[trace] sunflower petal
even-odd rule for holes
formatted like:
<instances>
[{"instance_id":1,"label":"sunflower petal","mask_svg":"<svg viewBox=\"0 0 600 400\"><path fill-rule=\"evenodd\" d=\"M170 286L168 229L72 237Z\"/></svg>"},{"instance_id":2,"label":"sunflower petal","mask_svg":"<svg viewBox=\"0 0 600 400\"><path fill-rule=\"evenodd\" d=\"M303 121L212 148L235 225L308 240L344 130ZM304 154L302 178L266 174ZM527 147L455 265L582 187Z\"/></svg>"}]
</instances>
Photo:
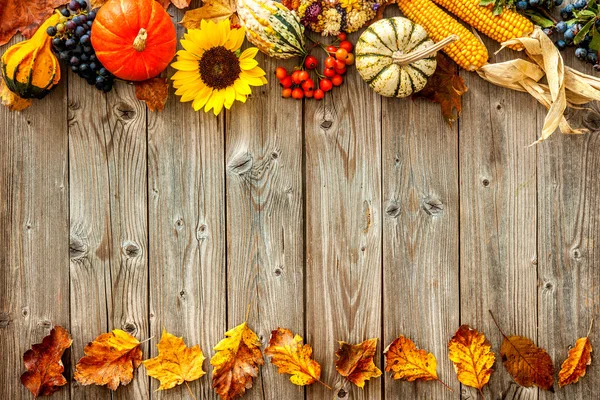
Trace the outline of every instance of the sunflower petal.
<instances>
[{"instance_id":1,"label":"sunflower petal","mask_svg":"<svg viewBox=\"0 0 600 400\"><path fill-rule=\"evenodd\" d=\"M178 61L172 63L171 66L176 69L182 71L198 71L199 67L199 65L197 61L192 61L186 60L182 61L178 60Z\"/></svg>"},{"instance_id":2,"label":"sunflower petal","mask_svg":"<svg viewBox=\"0 0 600 400\"><path fill-rule=\"evenodd\" d=\"M258 66L258 62L254 59L250 58L245 58L247 59L240 59L240 68L243 70L249 70L257 66Z\"/></svg>"},{"instance_id":3,"label":"sunflower petal","mask_svg":"<svg viewBox=\"0 0 600 400\"><path fill-rule=\"evenodd\" d=\"M240 59L241 60L243 60L248 58L252 59L253 58L257 55L258 51L258 48L254 47L252 47L247 49L241 54Z\"/></svg>"},{"instance_id":4,"label":"sunflower petal","mask_svg":"<svg viewBox=\"0 0 600 400\"><path fill-rule=\"evenodd\" d=\"M212 93L216 93L216 95L213 101L213 111L215 116L219 115L223 108L223 107L225 100L226 95L225 94L226 90L219 90Z\"/></svg>"},{"instance_id":5,"label":"sunflower petal","mask_svg":"<svg viewBox=\"0 0 600 400\"><path fill-rule=\"evenodd\" d=\"M247 95L251 94L251 89L249 85L242 79L238 78L234 83L233 85L236 92L243 95Z\"/></svg>"},{"instance_id":6,"label":"sunflower petal","mask_svg":"<svg viewBox=\"0 0 600 400\"><path fill-rule=\"evenodd\" d=\"M232 29L230 32L229 37L225 44L225 46L228 50L235 51L239 49L242 45L245 37L245 28L242 27L237 29Z\"/></svg>"},{"instance_id":7,"label":"sunflower petal","mask_svg":"<svg viewBox=\"0 0 600 400\"><path fill-rule=\"evenodd\" d=\"M213 89L206 86L197 94L192 104L193 107L195 111L199 111L206 103L209 99L212 93Z\"/></svg>"},{"instance_id":8,"label":"sunflower petal","mask_svg":"<svg viewBox=\"0 0 600 400\"><path fill-rule=\"evenodd\" d=\"M230 109L233 104L235 100L236 95L236 91L233 86L229 86L224 90L226 91L224 105L226 109Z\"/></svg>"}]
</instances>

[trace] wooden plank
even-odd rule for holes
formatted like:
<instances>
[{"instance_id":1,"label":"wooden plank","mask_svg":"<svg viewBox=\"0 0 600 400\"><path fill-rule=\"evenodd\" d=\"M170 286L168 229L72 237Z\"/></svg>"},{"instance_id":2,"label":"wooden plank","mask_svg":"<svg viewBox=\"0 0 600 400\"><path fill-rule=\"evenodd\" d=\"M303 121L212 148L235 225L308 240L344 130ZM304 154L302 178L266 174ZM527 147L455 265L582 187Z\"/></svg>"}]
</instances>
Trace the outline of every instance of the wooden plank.
<instances>
[{"instance_id":1,"label":"wooden plank","mask_svg":"<svg viewBox=\"0 0 600 400\"><path fill-rule=\"evenodd\" d=\"M433 353L438 361L438 376L455 390L454 394L437 382L423 382L411 383L394 381L388 372L385 379L385 398L436 399L455 399L460 388L452 365L447 356L447 342L459 325L459 283L458 279L459 249L458 243L459 225L458 162L458 123L450 128L440 115L440 105L422 101L387 99L383 100L382 134L383 138L383 186L384 228L383 232L384 290L384 347L401 334L414 340L417 346Z\"/></svg>"},{"instance_id":2,"label":"wooden plank","mask_svg":"<svg viewBox=\"0 0 600 400\"><path fill-rule=\"evenodd\" d=\"M523 335L537 341L536 200L536 147L527 147L537 139L541 129L537 113L545 113L543 107L527 94L497 87L484 81L475 74L462 71L469 91L463 98L463 111L459 126L460 199L461 203L460 226L460 256L461 322L484 332L496 350L503 341L487 310L492 310L505 333ZM500 360L498 354L496 367L487 390L489 398L524 399L537 399L537 390L518 387L503 367L498 367ZM517 53L505 49L490 63L515 58ZM487 38L485 42L491 55L500 45Z\"/></svg>"},{"instance_id":3,"label":"wooden plank","mask_svg":"<svg viewBox=\"0 0 600 400\"><path fill-rule=\"evenodd\" d=\"M150 356L157 356L156 344L160 339L163 328L178 336L182 336L189 347L198 343L208 360L212 354L212 347L221 340L226 329L225 230L224 159L224 118L194 111L190 103L181 103L171 87L168 101L163 112L149 114L148 122L150 241L150 288L152 345ZM205 361L206 376L189 384L197 399L217 399L212 387L212 367ZM189 398L185 385L166 391L155 392L160 383L152 378L153 399L176 399ZM172 7L169 11L177 22L183 17L183 12ZM178 25L178 38L183 35L184 29Z\"/></svg>"},{"instance_id":4,"label":"wooden plank","mask_svg":"<svg viewBox=\"0 0 600 400\"><path fill-rule=\"evenodd\" d=\"M73 337L73 364L83 355L83 347L100 334L116 328L123 329L143 341L149 337L148 325L147 207L146 140L146 111L144 105L135 98L133 87L120 83L107 95L102 94L79 77L69 74L69 149L71 232L71 310ZM138 371L133 382L115 392L113 398L145 398L149 396L148 378ZM111 391L102 387L84 387L72 384L72 397L79 399L111 399ZM146 355L149 344L145 343L144 348Z\"/></svg>"},{"instance_id":5,"label":"wooden plank","mask_svg":"<svg viewBox=\"0 0 600 400\"><path fill-rule=\"evenodd\" d=\"M568 136L557 132L546 142L538 145L538 255L539 281L538 285L539 311L539 344L548 350L557 371L568 355L568 351L578 338L587 334L592 318L597 317L600 310L600 220L600 181L597 174L600 169L600 109L595 102L589 111L577 112L572 120L574 126L591 128L592 132L583 136ZM592 366L588 368L586 376L577 383L558 390L556 394L540 391L540 399L584 400L595 397L600 379L600 370ZM592 68L584 66L573 57L566 59L565 63L594 76ZM597 319L590 336L593 345L599 342Z\"/></svg>"},{"instance_id":6,"label":"wooden plank","mask_svg":"<svg viewBox=\"0 0 600 400\"><path fill-rule=\"evenodd\" d=\"M335 388L334 395L356 399L376 399L382 397L381 382L377 380L368 383L363 391L342 379L335 370L333 362L339 339L355 344L372 337L381 338L382 264L381 187L381 100L362 80L356 71L351 70L342 86L333 90L321 101L307 100L305 104L306 188L306 313L307 325L306 340L313 345L315 357L322 365L322 380ZM332 398L331 392L318 383L307 389L307 398ZM380 362L379 354L383 345L379 342L376 363ZM349 39L355 44L358 34L352 34Z\"/></svg>"},{"instance_id":7,"label":"wooden plank","mask_svg":"<svg viewBox=\"0 0 600 400\"><path fill-rule=\"evenodd\" d=\"M226 133L227 254L228 329L244 321L250 306L249 325L259 336L265 346L268 342L271 331L281 326L303 335L303 291L302 118L302 103L282 98L279 85L272 74L277 64L292 68L293 61L279 62L259 53L256 60L268 73L269 85L253 89L253 96L244 104L236 103L227 114ZM280 375L268 360L245 399L303 399L303 389L290 383L288 376Z\"/></svg>"},{"instance_id":8,"label":"wooden plank","mask_svg":"<svg viewBox=\"0 0 600 400\"><path fill-rule=\"evenodd\" d=\"M0 375L0 398L14 400L31 399L33 395L20 383L20 376L25 370L22 357L23 353L49 333L53 325L60 325L69 330L68 208L68 149L66 116L67 108L65 85L61 85L41 101L35 99L32 107L22 112L12 112L0 105L0 243L0 348L2 371ZM52 398L65 400L70 398L69 388L63 388ZM24 39L18 35L8 44L0 48L0 55L11 45Z\"/></svg>"}]
</instances>

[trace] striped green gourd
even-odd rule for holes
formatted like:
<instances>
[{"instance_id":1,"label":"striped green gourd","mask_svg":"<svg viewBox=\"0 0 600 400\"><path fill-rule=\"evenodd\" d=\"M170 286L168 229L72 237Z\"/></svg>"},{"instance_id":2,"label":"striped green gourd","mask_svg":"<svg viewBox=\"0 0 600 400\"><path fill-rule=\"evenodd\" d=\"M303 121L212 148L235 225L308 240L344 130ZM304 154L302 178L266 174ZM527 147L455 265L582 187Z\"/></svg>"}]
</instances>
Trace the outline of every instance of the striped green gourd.
<instances>
[{"instance_id":1,"label":"striped green gourd","mask_svg":"<svg viewBox=\"0 0 600 400\"><path fill-rule=\"evenodd\" d=\"M269 56L282 59L290 58L296 56L302 56L306 55L304 33L304 27L301 23L298 16L281 4L270 0L238 0L237 10L241 23L245 26L247 39L263 52Z\"/></svg>"},{"instance_id":2,"label":"striped green gourd","mask_svg":"<svg viewBox=\"0 0 600 400\"><path fill-rule=\"evenodd\" d=\"M357 70L363 79L369 84L371 88L382 96L404 98L424 88L428 79L435 71L437 65L434 53L456 39L452 36L436 44L431 40L423 27L403 17L394 17L377 21L365 30L357 42L355 53Z\"/></svg>"}]
</instances>

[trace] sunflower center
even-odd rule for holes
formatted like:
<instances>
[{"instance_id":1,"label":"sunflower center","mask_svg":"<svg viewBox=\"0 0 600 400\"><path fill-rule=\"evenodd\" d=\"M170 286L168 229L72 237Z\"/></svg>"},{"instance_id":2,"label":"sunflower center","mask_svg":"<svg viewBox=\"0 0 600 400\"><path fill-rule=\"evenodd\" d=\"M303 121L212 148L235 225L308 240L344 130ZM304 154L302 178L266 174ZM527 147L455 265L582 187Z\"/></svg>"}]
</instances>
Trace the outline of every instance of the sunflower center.
<instances>
[{"instance_id":1,"label":"sunflower center","mask_svg":"<svg viewBox=\"0 0 600 400\"><path fill-rule=\"evenodd\" d=\"M199 61L199 66L200 76L203 82L208 86L214 89L218 90L226 88L232 85L239 76L241 72L240 62L237 56L231 51L222 46L216 46L205 51Z\"/></svg>"}]
</instances>

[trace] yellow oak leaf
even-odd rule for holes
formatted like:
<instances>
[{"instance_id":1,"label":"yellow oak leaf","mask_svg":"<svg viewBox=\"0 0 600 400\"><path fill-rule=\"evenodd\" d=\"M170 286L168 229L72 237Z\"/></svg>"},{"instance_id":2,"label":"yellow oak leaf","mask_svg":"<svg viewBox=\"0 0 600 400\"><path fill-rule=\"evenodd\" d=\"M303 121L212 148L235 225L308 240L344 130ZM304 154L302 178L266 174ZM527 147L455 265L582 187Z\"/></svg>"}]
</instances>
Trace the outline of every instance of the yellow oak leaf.
<instances>
[{"instance_id":1,"label":"yellow oak leaf","mask_svg":"<svg viewBox=\"0 0 600 400\"><path fill-rule=\"evenodd\" d=\"M201 7L186 12L183 18L179 23L187 29L196 29L200 28L201 22L203 20L211 20L215 22L219 22L232 16L236 9L224 2L218 0L206 1Z\"/></svg>"},{"instance_id":2,"label":"yellow oak leaf","mask_svg":"<svg viewBox=\"0 0 600 400\"><path fill-rule=\"evenodd\" d=\"M160 384L159 390L164 390L172 388L185 382L190 382L198 379L207 373L202 369L205 358L198 344L188 349L182 338L179 338L163 330L161 339L157 346L159 352L158 356L144 361L143 363L147 370L148 375L159 380Z\"/></svg>"},{"instance_id":3,"label":"yellow oak leaf","mask_svg":"<svg viewBox=\"0 0 600 400\"><path fill-rule=\"evenodd\" d=\"M112 390L116 390L119 385L126 385L132 381L134 370L138 368L142 361L142 351L140 347L140 343L137 339L126 332L115 328L112 332L103 334L99 336L85 347L84 352L85 356L77 363L74 375L75 380L84 385L96 384L97 385L105 385Z\"/></svg>"},{"instance_id":4,"label":"yellow oak leaf","mask_svg":"<svg viewBox=\"0 0 600 400\"><path fill-rule=\"evenodd\" d=\"M438 381L451 391L450 387L438 378L437 371L437 361L434 355L416 347L415 343L410 339L400 335L384 351L386 362L385 372L392 372L393 379L399 380L413 381L417 380L428 381L434 380Z\"/></svg>"},{"instance_id":5,"label":"yellow oak leaf","mask_svg":"<svg viewBox=\"0 0 600 400\"><path fill-rule=\"evenodd\" d=\"M263 356L260 348L261 343L257 335L248 326L245 322L230 330L225 333L225 339L221 340L213 349L217 352L210 361L213 366L213 387L222 400L231 400L242 396L246 390L251 388L253 384L253 379L258 376L259 366L264 364Z\"/></svg>"},{"instance_id":6,"label":"yellow oak leaf","mask_svg":"<svg viewBox=\"0 0 600 400\"><path fill-rule=\"evenodd\" d=\"M340 374L359 387L363 388L366 380L378 377L382 374L381 370L375 365L373 361L377 346L377 338L371 338L359 344L355 345L340 341L340 349L337 350L336 355L337 359L335 363L336 369Z\"/></svg>"},{"instance_id":7,"label":"yellow oak leaf","mask_svg":"<svg viewBox=\"0 0 600 400\"><path fill-rule=\"evenodd\" d=\"M577 339L574 347L570 349L567 359L563 363L559 375L559 386L562 387L576 382L586 374L587 366L591 364L591 357L592 347L588 336Z\"/></svg>"},{"instance_id":8,"label":"yellow oak leaf","mask_svg":"<svg viewBox=\"0 0 600 400\"><path fill-rule=\"evenodd\" d=\"M265 350L265 354L271 357L271 363L278 367L278 373L291 375L290 380L293 384L301 386L309 385L319 381L321 370L320 366L312 357L312 347L307 344L303 344L303 339L298 335L294 335L289 329L281 328L272 331L269 343Z\"/></svg>"},{"instance_id":9,"label":"yellow oak leaf","mask_svg":"<svg viewBox=\"0 0 600 400\"><path fill-rule=\"evenodd\" d=\"M6 106L9 110L14 111L21 111L31 106L32 102L32 99L24 99L19 96L10 90L6 85L3 78L0 75L0 101L2 105Z\"/></svg>"},{"instance_id":10,"label":"yellow oak leaf","mask_svg":"<svg viewBox=\"0 0 600 400\"><path fill-rule=\"evenodd\" d=\"M481 392L482 388L487 384L493 371L492 367L495 361L495 355L491 350L491 345L483 333L471 328L467 325L461 325L448 344L449 354L449 358L453 362L458 379L463 384L476 388Z\"/></svg>"}]
</instances>

